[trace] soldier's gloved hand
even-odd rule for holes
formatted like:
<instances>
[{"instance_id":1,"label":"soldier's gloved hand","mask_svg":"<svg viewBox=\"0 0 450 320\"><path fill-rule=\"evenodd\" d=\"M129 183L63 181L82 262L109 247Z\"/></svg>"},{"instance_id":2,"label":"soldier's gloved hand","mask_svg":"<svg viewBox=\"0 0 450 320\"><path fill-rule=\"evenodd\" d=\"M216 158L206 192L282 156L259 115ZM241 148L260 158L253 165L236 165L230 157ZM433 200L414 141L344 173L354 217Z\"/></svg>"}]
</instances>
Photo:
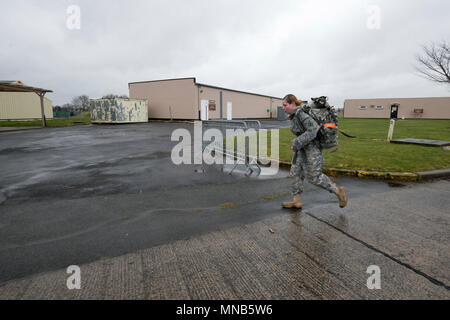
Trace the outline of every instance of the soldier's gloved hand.
<instances>
[{"instance_id":1,"label":"soldier's gloved hand","mask_svg":"<svg viewBox=\"0 0 450 320\"><path fill-rule=\"evenodd\" d=\"M295 139L293 139L291 143L292 147L291 145L291 150L295 152L298 150L297 145L297 140Z\"/></svg>"}]
</instances>

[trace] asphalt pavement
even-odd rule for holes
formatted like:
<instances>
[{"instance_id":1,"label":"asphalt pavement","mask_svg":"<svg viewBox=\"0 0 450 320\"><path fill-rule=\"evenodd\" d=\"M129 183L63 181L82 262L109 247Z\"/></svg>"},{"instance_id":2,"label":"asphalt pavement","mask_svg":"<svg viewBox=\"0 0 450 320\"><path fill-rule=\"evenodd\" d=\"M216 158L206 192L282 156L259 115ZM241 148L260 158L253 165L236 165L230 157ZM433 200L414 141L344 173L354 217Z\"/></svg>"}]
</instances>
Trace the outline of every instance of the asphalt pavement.
<instances>
[{"instance_id":1,"label":"asphalt pavement","mask_svg":"<svg viewBox=\"0 0 450 320\"><path fill-rule=\"evenodd\" d=\"M0 204L0 298L7 299L405 299L449 299L449 227L450 181L440 180L424 183L393 183L339 177L338 184L346 186L350 200L346 209L340 209L335 196L309 184L303 196L304 209L300 211L282 209L279 204L289 198L290 180L284 170L271 177L246 177L238 170L231 176L212 166L200 171L198 165L176 166L170 162L170 150L176 142L169 141L171 132L180 126L191 131L191 124L150 123L124 126L86 126L5 133L0 134ZM81 289L69 290L67 286L67 266L76 265L81 268ZM381 289L369 289L367 269L375 264L381 270Z\"/></svg>"}]
</instances>

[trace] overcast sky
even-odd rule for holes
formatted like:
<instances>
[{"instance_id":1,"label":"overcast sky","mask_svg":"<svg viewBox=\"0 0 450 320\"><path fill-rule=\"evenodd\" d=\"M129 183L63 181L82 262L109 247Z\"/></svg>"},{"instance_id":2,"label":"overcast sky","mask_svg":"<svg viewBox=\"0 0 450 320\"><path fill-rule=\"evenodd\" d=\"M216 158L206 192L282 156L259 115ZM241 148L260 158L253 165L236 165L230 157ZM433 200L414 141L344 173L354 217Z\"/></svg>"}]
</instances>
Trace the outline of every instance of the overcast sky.
<instances>
[{"instance_id":1,"label":"overcast sky","mask_svg":"<svg viewBox=\"0 0 450 320\"><path fill-rule=\"evenodd\" d=\"M449 86L440 85L421 78L415 70L415 55L421 53L421 45L435 41L450 40L450 1L436 0L355 1L223 0L95 0L18 0L12 1L0 0L0 80L20 80L27 84L50 89L55 92L47 95L55 105L69 102L74 96L85 94L94 99L108 93L128 94L128 82L186 77L194 77L201 83L280 97L290 92L303 99L321 95L329 95L331 104L341 107L345 99L358 98L450 96ZM80 8L79 30L77 26L76 12L67 9L74 4Z\"/></svg>"}]
</instances>

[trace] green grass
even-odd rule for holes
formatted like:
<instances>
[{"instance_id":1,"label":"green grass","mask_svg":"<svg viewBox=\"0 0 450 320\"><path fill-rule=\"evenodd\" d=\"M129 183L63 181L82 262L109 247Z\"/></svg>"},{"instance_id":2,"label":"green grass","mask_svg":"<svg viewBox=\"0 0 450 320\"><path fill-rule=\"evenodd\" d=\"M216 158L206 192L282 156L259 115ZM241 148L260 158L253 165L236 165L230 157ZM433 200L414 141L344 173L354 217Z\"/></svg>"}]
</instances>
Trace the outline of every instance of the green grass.
<instances>
[{"instance_id":1,"label":"green grass","mask_svg":"<svg viewBox=\"0 0 450 320\"><path fill-rule=\"evenodd\" d=\"M339 119L339 128L346 133L358 138L352 139L339 134L338 152L328 154L329 150L324 150L325 167L330 168L376 171L399 172L414 172L450 168L450 152L438 147L432 147L389 143L386 141L389 127L389 119ZM450 141L450 120L434 120L412 119L396 121L393 139L411 138L441 140ZM280 134L280 160L289 162L293 154L290 150L291 141L295 136L287 129L281 129Z\"/></svg>"},{"instance_id":2,"label":"green grass","mask_svg":"<svg viewBox=\"0 0 450 320\"><path fill-rule=\"evenodd\" d=\"M338 151L330 154L333 149L323 151L325 159L325 168L331 168L389 172L416 172L450 168L450 152L438 147L432 147L389 143L386 141L389 127L389 119L347 119L339 118L339 128L346 133L358 138L352 139L340 134ZM450 141L450 120L434 120L412 119L410 120L401 120L396 122L393 139L409 138L443 140ZM289 129L280 129L279 159L284 162L291 162L292 157L291 142L295 137ZM270 151L270 131L267 137Z\"/></svg>"},{"instance_id":3,"label":"green grass","mask_svg":"<svg viewBox=\"0 0 450 320\"><path fill-rule=\"evenodd\" d=\"M61 127L77 125L86 125L91 123L90 112L85 112L78 116L67 118L55 118L51 120L46 120L47 127ZM0 127L25 127L34 126L38 127L42 126L42 120L34 120L30 121L0 121Z\"/></svg>"}]
</instances>

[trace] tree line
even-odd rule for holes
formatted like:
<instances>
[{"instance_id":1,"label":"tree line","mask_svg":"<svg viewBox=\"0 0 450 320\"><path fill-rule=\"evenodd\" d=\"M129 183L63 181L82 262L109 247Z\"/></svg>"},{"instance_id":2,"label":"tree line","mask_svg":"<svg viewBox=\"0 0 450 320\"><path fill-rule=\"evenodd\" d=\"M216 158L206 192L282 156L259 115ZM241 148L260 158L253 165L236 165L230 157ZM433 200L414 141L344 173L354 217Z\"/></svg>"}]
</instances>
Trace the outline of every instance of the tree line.
<instances>
[{"instance_id":1,"label":"tree line","mask_svg":"<svg viewBox=\"0 0 450 320\"><path fill-rule=\"evenodd\" d=\"M82 95L72 98L72 99L70 103L63 104L62 106L57 105L53 107L53 110L59 112L86 112L91 110L90 106L89 97L88 95ZM102 99L107 99L122 98L126 99L129 97L126 95L107 94L107 95L102 96Z\"/></svg>"}]
</instances>

